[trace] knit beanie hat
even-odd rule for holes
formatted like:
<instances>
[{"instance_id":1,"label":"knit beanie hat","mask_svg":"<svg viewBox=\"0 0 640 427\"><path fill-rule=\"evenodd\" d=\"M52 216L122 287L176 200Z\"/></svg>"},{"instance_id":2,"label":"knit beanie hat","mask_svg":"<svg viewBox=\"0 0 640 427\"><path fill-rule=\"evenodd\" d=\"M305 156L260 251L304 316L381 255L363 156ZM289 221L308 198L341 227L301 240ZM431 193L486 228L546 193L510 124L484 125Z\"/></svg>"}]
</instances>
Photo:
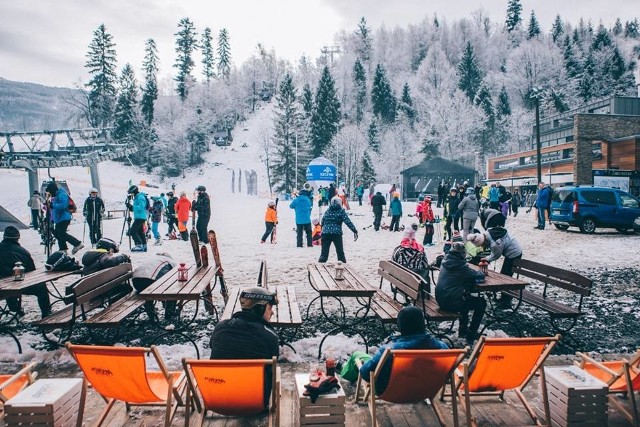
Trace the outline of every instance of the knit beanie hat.
<instances>
[{"instance_id":1,"label":"knit beanie hat","mask_svg":"<svg viewBox=\"0 0 640 427\"><path fill-rule=\"evenodd\" d=\"M331 199L331 204L337 206L342 206L342 201L339 196L338 198L337 196Z\"/></svg>"},{"instance_id":2,"label":"knit beanie hat","mask_svg":"<svg viewBox=\"0 0 640 427\"><path fill-rule=\"evenodd\" d=\"M423 312L418 307L412 306L406 306L398 313L397 322L398 328L402 336L403 335L412 335L422 333L425 331L425 322Z\"/></svg>"},{"instance_id":3,"label":"knit beanie hat","mask_svg":"<svg viewBox=\"0 0 640 427\"><path fill-rule=\"evenodd\" d=\"M461 242L453 242L450 251L450 253L457 253L466 254L465 248L463 243Z\"/></svg>"},{"instance_id":4,"label":"knit beanie hat","mask_svg":"<svg viewBox=\"0 0 640 427\"><path fill-rule=\"evenodd\" d=\"M467 235L467 240L471 242L476 246L481 246L484 244L485 238L483 234L482 233L478 233L476 234L471 234Z\"/></svg>"},{"instance_id":5,"label":"knit beanie hat","mask_svg":"<svg viewBox=\"0 0 640 427\"><path fill-rule=\"evenodd\" d=\"M409 239L415 239L416 234L416 230L411 227L409 227L404 230L404 232L403 237Z\"/></svg>"},{"instance_id":6,"label":"knit beanie hat","mask_svg":"<svg viewBox=\"0 0 640 427\"><path fill-rule=\"evenodd\" d=\"M18 229L14 226L9 225L5 228L3 238L7 240L19 240L20 236L20 233Z\"/></svg>"}]
</instances>

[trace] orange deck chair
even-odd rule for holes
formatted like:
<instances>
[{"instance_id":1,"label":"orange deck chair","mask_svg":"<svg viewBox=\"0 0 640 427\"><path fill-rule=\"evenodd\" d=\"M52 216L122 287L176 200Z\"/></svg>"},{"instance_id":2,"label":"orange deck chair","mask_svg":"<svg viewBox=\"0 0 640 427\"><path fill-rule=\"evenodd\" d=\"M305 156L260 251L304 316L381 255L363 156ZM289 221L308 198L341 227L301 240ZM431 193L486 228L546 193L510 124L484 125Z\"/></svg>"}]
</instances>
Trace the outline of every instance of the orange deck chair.
<instances>
[{"instance_id":1,"label":"orange deck chair","mask_svg":"<svg viewBox=\"0 0 640 427\"><path fill-rule=\"evenodd\" d=\"M16 395L21 391L34 382L38 374L32 370L36 363L32 363L27 365L22 369L14 374L0 375L0 413L3 411L4 403Z\"/></svg>"},{"instance_id":2,"label":"orange deck chair","mask_svg":"<svg viewBox=\"0 0 640 427\"><path fill-rule=\"evenodd\" d=\"M207 410L226 416L248 416L258 414L268 409L269 414L269 426L279 426L280 384L281 371L277 364L277 360L274 356L272 359L224 360L211 360L183 359L183 364L188 383L186 400L187 404L185 425L190 425L191 410L190 406L193 400L198 419L195 425L199 426L203 425ZM265 367L271 367L273 373L271 383L271 394L268 408L264 405Z\"/></svg>"},{"instance_id":3,"label":"orange deck chair","mask_svg":"<svg viewBox=\"0 0 640 427\"><path fill-rule=\"evenodd\" d=\"M73 357L83 372L83 391L79 410L78 427L82 425L84 406L87 388L87 382L91 384L96 392L106 401L107 405L96 422L97 426L101 426L116 401L124 402L127 412L131 406L166 406L165 426L170 425L178 406L183 404L182 396L186 383L183 372L169 372L156 348L97 346L74 345L67 342L66 347ZM160 371L148 371L146 367L146 357L149 353L153 355L159 367Z\"/></svg>"},{"instance_id":4,"label":"orange deck chair","mask_svg":"<svg viewBox=\"0 0 640 427\"><path fill-rule=\"evenodd\" d=\"M598 362L584 353L576 353L582 360L577 365L595 377L608 384L609 388L609 401L636 427L640 427L640 416L638 410L638 402L633 392L640 392L640 348L633 358L612 361ZM625 394L630 401L631 405L631 411L627 410L614 395Z\"/></svg>"},{"instance_id":5,"label":"orange deck chair","mask_svg":"<svg viewBox=\"0 0 640 427\"><path fill-rule=\"evenodd\" d=\"M368 401L373 427L377 427L376 404L376 399L398 404L417 403L429 399L440 424L445 425L441 410L437 405L434 398L446 384L448 380L453 387L452 375L455 369L459 365L467 351L466 349L434 350L398 350L386 349L367 384L359 374L356 389L356 404L360 399ZM391 357L392 359L388 387L378 396L375 391L375 383L385 363ZM456 399L452 399L454 426L458 426L458 416ZM360 388L364 388L363 393Z\"/></svg>"},{"instance_id":6,"label":"orange deck chair","mask_svg":"<svg viewBox=\"0 0 640 427\"><path fill-rule=\"evenodd\" d=\"M556 335L551 337L523 338L487 338L482 336L476 345L468 360L463 363L456 372L456 389L467 418L467 426L476 425L476 421L471 414L471 397L478 396L497 395L503 401L505 391L513 390L521 401L532 420L536 425L540 425L538 417L526 399L522 391L529 383L537 371L540 371L546 425L550 425L549 406L543 364L553 348L562 336Z\"/></svg>"}]
</instances>

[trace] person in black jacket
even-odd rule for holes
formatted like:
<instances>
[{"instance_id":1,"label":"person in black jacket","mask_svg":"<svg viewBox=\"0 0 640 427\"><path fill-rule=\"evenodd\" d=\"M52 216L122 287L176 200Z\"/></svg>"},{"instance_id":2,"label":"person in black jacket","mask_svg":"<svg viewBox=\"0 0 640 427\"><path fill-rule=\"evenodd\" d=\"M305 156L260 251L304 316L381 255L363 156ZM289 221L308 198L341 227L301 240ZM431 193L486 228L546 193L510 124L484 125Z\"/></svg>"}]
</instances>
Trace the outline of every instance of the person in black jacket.
<instances>
[{"instance_id":1,"label":"person in black jacket","mask_svg":"<svg viewBox=\"0 0 640 427\"><path fill-rule=\"evenodd\" d=\"M445 228L449 241L452 236L452 231L451 226L453 223L454 230L459 231L459 217L458 206L461 200L458 195L458 190L454 187L450 188L450 193L445 200L444 205L444 210L443 214L446 219Z\"/></svg>"},{"instance_id":2,"label":"person in black jacket","mask_svg":"<svg viewBox=\"0 0 640 427\"><path fill-rule=\"evenodd\" d=\"M375 231L379 231L380 227L381 220L383 212L383 208L386 204L386 200L384 196L383 196L381 192L376 192L376 194L372 197L371 202L372 208L374 215L374 222L373 224Z\"/></svg>"},{"instance_id":3,"label":"person in black jacket","mask_svg":"<svg viewBox=\"0 0 640 427\"><path fill-rule=\"evenodd\" d=\"M279 338L269 322L273 313L273 307L278 302L275 294L262 287L251 287L243 290L240 295L239 300L242 310L233 314L232 318L219 322L215 327L212 333L210 342L211 354L210 359L216 360L221 359L269 359L279 356ZM269 366L265 372L264 391L265 407L267 407L272 384L272 370Z\"/></svg>"},{"instance_id":4,"label":"person in black jacket","mask_svg":"<svg viewBox=\"0 0 640 427\"><path fill-rule=\"evenodd\" d=\"M484 281L484 274L471 268L467 265L465 248L463 242L455 242L442 261L435 291L436 300L441 308L448 311L460 313L461 317L459 321L459 337L466 337L467 342L470 346L477 337L477 333L485 311L486 303L485 298L470 296L476 284ZM468 327L469 313L473 309L473 317Z\"/></svg>"},{"instance_id":5,"label":"person in black jacket","mask_svg":"<svg viewBox=\"0 0 640 427\"><path fill-rule=\"evenodd\" d=\"M83 209L83 215L85 218L89 231L89 237L93 248L102 237L102 228L101 224L103 215L105 210L105 206L103 200L98 196L98 192L96 188L91 188L89 197L85 201Z\"/></svg>"},{"instance_id":6,"label":"person in black jacket","mask_svg":"<svg viewBox=\"0 0 640 427\"><path fill-rule=\"evenodd\" d=\"M10 225L5 228L4 232L3 239L0 243L0 277L5 277L12 276L14 267L16 262L21 262L26 272L34 271L36 268L33 260L29 252L19 244L20 235L19 230L15 227ZM37 296L39 306L43 317L51 313L49 295L45 284L42 283L22 291L22 294L33 295ZM20 305L20 298L7 298L7 303L9 310L20 315L24 315Z\"/></svg>"},{"instance_id":7,"label":"person in black jacket","mask_svg":"<svg viewBox=\"0 0 640 427\"><path fill-rule=\"evenodd\" d=\"M201 185L196 188L198 194L197 198L192 205L192 211L197 213L196 229L198 234L199 241L203 244L209 244L208 235L208 224L211 216L210 197L206 192L206 188Z\"/></svg>"},{"instance_id":8,"label":"person in black jacket","mask_svg":"<svg viewBox=\"0 0 640 427\"><path fill-rule=\"evenodd\" d=\"M101 238L96 245L96 249L88 251L83 255L82 260L83 267L82 274L86 275L112 267L125 263L131 262L129 255L119 253L119 247L112 239L106 238Z\"/></svg>"},{"instance_id":9,"label":"person in black jacket","mask_svg":"<svg viewBox=\"0 0 640 427\"><path fill-rule=\"evenodd\" d=\"M177 217L175 209L175 206L178 200L173 191L170 191L166 193L169 198L167 202L166 216L168 224L168 229L167 236L169 236L176 231L177 227Z\"/></svg>"}]
</instances>

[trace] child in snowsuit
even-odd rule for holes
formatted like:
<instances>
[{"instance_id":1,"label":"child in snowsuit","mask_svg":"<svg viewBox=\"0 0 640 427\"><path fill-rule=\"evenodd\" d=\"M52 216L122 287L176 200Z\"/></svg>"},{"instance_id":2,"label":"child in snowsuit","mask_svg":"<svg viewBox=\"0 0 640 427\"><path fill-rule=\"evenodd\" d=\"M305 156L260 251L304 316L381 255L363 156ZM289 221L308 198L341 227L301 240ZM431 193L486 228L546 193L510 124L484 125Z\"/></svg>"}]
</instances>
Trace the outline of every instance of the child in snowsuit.
<instances>
[{"instance_id":1,"label":"child in snowsuit","mask_svg":"<svg viewBox=\"0 0 640 427\"><path fill-rule=\"evenodd\" d=\"M425 226L425 235L423 241L423 245L428 246L433 246L432 240L433 242L434 228L433 223L435 219L431 204L432 203L430 198L426 197L422 204L421 221Z\"/></svg>"},{"instance_id":2,"label":"child in snowsuit","mask_svg":"<svg viewBox=\"0 0 640 427\"><path fill-rule=\"evenodd\" d=\"M265 243L266 239L272 234L274 226L277 224L277 213L274 201L270 201L266 210L265 215L265 232L261 239L261 243Z\"/></svg>"},{"instance_id":3,"label":"child in snowsuit","mask_svg":"<svg viewBox=\"0 0 640 427\"><path fill-rule=\"evenodd\" d=\"M314 228L313 227L312 236L312 244L315 245L321 245L322 228L318 219L313 219L312 223Z\"/></svg>"},{"instance_id":4,"label":"child in snowsuit","mask_svg":"<svg viewBox=\"0 0 640 427\"><path fill-rule=\"evenodd\" d=\"M393 199L390 204L390 210L392 217L392 221L388 231L394 231L399 232L400 219L402 215L402 205L399 199L399 193L393 193Z\"/></svg>"},{"instance_id":5,"label":"child in snowsuit","mask_svg":"<svg viewBox=\"0 0 640 427\"><path fill-rule=\"evenodd\" d=\"M154 239L155 239L155 245L161 245L162 243L158 227L162 219L162 212L164 209L164 205L160 197L153 197L153 204L151 210L151 219L152 227L151 227Z\"/></svg>"}]
</instances>

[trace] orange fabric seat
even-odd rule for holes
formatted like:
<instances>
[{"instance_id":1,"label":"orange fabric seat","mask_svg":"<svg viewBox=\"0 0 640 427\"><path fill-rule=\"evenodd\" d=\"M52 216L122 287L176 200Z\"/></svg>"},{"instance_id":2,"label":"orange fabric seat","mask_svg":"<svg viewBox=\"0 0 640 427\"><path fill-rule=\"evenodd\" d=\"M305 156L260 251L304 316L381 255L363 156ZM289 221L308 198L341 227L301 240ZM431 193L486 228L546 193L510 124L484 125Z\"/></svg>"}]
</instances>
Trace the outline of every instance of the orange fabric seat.
<instances>
[{"instance_id":1,"label":"orange fabric seat","mask_svg":"<svg viewBox=\"0 0 640 427\"><path fill-rule=\"evenodd\" d=\"M37 375L33 370L35 363L31 363L16 373L14 374L0 375L0 401L3 405L8 400L12 398L29 385L33 383Z\"/></svg>"},{"instance_id":2,"label":"orange fabric seat","mask_svg":"<svg viewBox=\"0 0 640 427\"><path fill-rule=\"evenodd\" d=\"M195 425L203 425L207 410L226 416L244 416L255 415L268 410L270 415L269 420L270 425L279 425L280 372L275 356L272 360L182 360L188 383L187 395L186 424L190 426L190 418L191 414L190 405L192 395L199 418ZM265 405L265 393L266 369L272 369L268 408Z\"/></svg>"},{"instance_id":3,"label":"orange fabric seat","mask_svg":"<svg viewBox=\"0 0 640 427\"><path fill-rule=\"evenodd\" d=\"M640 392L640 348L635 355L629 360L625 359L610 361L599 362L585 354L581 353L576 353L582 359L577 365L590 374L604 382L609 386L609 402L614 406L636 427L640 427L640 417L638 403L635 394ZM628 396L631 406L630 410L624 407L618 399L615 399L613 395L622 393Z\"/></svg>"},{"instance_id":4,"label":"orange fabric seat","mask_svg":"<svg viewBox=\"0 0 640 427\"><path fill-rule=\"evenodd\" d=\"M169 425L178 406L183 404L181 397L185 382L183 372L169 372L156 348L96 346L75 345L67 343L66 347L73 357L84 374L83 393L81 400L80 419L83 417L84 403L86 396L86 389L87 381L105 399L107 405L95 425L102 425L116 401L120 401L126 404L127 412L129 405L145 405L166 406L165 425ZM146 357L149 353L153 355L160 369L159 371L146 371Z\"/></svg>"},{"instance_id":5,"label":"orange fabric seat","mask_svg":"<svg viewBox=\"0 0 640 427\"><path fill-rule=\"evenodd\" d=\"M376 411L376 399L398 404L416 403L429 399L440 424L444 425L442 413L434 398L452 377L452 373L461 361L467 349L431 350L394 350L387 348L383 354L375 370L367 381L359 375L356 388L356 402L367 399L371 415L371 425L374 427L378 425ZM391 368L388 385L382 394L377 395L375 391L375 383L385 363L391 357ZM453 399L453 409L454 425L458 426L458 418L456 400ZM360 392L360 388L364 388L363 397ZM453 380L451 382L453 393Z\"/></svg>"},{"instance_id":6,"label":"orange fabric seat","mask_svg":"<svg viewBox=\"0 0 640 427\"><path fill-rule=\"evenodd\" d=\"M513 390L519 398L534 423L539 424L538 417L526 399L522 391L529 383L537 371L541 373L541 380L546 424L550 426L550 419L543 365L550 352L560 339L560 334L552 337L526 338L491 338L481 337L469 358L459 366L456 372L456 387L457 393L465 410L468 425L475 425L476 422L471 413L471 397L481 395L499 395L502 399L505 391Z\"/></svg>"}]
</instances>

